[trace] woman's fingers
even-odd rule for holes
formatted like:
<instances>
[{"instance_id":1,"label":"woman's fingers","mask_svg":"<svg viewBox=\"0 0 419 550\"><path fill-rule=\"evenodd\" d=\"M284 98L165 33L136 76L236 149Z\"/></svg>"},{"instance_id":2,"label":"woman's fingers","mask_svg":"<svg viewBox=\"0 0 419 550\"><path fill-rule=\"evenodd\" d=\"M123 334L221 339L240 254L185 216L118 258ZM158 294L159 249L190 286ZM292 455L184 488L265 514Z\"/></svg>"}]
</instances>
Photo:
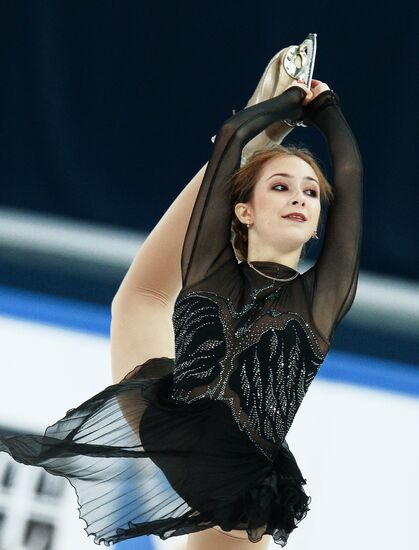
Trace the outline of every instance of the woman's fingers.
<instances>
[{"instance_id":1,"label":"woman's fingers","mask_svg":"<svg viewBox=\"0 0 419 550\"><path fill-rule=\"evenodd\" d=\"M313 92L310 90L307 94L304 100L303 101L303 105L306 105L312 101L314 97Z\"/></svg>"},{"instance_id":2,"label":"woman's fingers","mask_svg":"<svg viewBox=\"0 0 419 550\"><path fill-rule=\"evenodd\" d=\"M293 81L286 87L289 88L295 86L301 87L306 93L306 96L303 101L303 105L306 105L312 98L313 93L312 92L310 88L301 80L295 80L297 81Z\"/></svg>"},{"instance_id":3,"label":"woman's fingers","mask_svg":"<svg viewBox=\"0 0 419 550\"><path fill-rule=\"evenodd\" d=\"M313 96L311 99L312 100L321 93L327 90L330 90L330 87L325 83L319 80L313 79L312 78L311 87L311 88Z\"/></svg>"},{"instance_id":4,"label":"woman's fingers","mask_svg":"<svg viewBox=\"0 0 419 550\"><path fill-rule=\"evenodd\" d=\"M301 80L298 80L296 84L303 88L306 92L306 96L304 100L303 101L303 105L307 105L313 98L313 93L311 89Z\"/></svg>"},{"instance_id":5,"label":"woman's fingers","mask_svg":"<svg viewBox=\"0 0 419 550\"><path fill-rule=\"evenodd\" d=\"M331 89L326 83L316 79L312 79L311 84L311 89L301 80L297 80L290 83L287 88L293 86L298 86L302 88L306 92L306 96L303 101L303 105L306 105L312 101L316 97L323 92Z\"/></svg>"}]
</instances>

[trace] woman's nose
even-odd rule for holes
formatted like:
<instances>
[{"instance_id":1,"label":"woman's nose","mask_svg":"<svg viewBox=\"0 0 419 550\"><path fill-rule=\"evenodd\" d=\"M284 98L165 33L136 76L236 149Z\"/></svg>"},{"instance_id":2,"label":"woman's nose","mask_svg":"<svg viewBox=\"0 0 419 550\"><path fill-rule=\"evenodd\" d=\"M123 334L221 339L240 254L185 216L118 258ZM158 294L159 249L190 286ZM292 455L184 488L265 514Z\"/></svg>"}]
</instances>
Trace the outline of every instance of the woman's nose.
<instances>
[{"instance_id":1,"label":"woman's nose","mask_svg":"<svg viewBox=\"0 0 419 550\"><path fill-rule=\"evenodd\" d=\"M304 189L298 187L293 191L295 191L294 195L294 199L292 200L292 204L295 204L300 203L305 206L305 202L306 196L304 193Z\"/></svg>"},{"instance_id":2,"label":"woman's nose","mask_svg":"<svg viewBox=\"0 0 419 550\"><path fill-rule=\"evenodd\" d=\"M303 206L305 203L303 196L299 197L298 199L294 199L292 202L292 204L296 204L301 203Z\"/></svg>"}]
</instances>

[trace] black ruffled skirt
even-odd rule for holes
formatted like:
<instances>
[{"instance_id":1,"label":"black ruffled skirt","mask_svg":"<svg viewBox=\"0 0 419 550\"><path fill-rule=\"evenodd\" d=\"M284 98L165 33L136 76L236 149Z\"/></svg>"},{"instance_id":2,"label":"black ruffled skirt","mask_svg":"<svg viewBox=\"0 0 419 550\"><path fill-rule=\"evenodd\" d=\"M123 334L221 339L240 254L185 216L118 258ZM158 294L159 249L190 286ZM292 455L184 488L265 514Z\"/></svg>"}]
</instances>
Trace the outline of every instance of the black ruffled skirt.
<instances>
[{"instance_id":1,"label":"black ruffled skirt","mask_svg":"<svg viewBox=\"0 0 419 550\"><path fill-rule=\"evenodd\" d=\"M289 535L306 515L310 501L303 488L306 481L285 441L273 462L263 455L238 426L229 407L222 402L207 399L186 405L171 401L173 359L157 358L148 361L120 383L110 386L81 405L69 411L65 417L47 429L44 435L8 435L0 438L0 451L8 452L17 462L42 467L52 474L66 477L76 491L80 516L86 524L85 530L96 542L108 545L134 537L153 534L165 539L218 526L227 531L234 529L246 530L250 541L258 542L264 534L270 534L278 545L285 546Z\"/></svg>"}]
</instances>

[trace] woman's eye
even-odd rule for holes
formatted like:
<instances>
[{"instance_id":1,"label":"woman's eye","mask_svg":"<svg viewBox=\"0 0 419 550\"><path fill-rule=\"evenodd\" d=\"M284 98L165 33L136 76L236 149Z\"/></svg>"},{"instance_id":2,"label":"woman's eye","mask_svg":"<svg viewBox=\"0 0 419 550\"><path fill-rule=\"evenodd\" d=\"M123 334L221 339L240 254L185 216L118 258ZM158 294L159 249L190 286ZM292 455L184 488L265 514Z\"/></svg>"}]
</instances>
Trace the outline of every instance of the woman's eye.
<instances>
[{"instance_id":1,"label":"woman's eye","mask_svg":"<svg viewBox=\"0 0 419 550\"><path fill-rule=\"evenodd\" d=\"M318 193L316 189L309 189L305 191L310 193L310 195L308 196L317 197L318 195ZM286 189L288 189L288 187L286 185L282 184L276 184L273 189L277 189L278 187L282 187Z\"/></svg>"}]
</instances>

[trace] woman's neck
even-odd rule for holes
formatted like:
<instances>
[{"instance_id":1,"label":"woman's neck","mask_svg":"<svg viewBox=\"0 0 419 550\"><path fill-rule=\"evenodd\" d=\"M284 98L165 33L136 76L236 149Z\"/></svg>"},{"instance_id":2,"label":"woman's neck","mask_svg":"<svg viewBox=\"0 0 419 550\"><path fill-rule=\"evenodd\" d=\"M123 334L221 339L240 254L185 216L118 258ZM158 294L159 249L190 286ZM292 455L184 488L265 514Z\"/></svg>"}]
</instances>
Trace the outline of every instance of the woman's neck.
<instances>
[{"instance_id":1,"label":"woman's neck","mask_svg":"<svg viewBox=\"0 0 419 550\"><path fill-rule=\"evenodd\" d=\"M283 253L276 251L268 250L248 251L248 262L255 262L259 261L264 262L272 262L287 266L297 271L297 269L300 259L302 247L301 248L291 251L287 253Z\"/></svg>"}]
</instances>

